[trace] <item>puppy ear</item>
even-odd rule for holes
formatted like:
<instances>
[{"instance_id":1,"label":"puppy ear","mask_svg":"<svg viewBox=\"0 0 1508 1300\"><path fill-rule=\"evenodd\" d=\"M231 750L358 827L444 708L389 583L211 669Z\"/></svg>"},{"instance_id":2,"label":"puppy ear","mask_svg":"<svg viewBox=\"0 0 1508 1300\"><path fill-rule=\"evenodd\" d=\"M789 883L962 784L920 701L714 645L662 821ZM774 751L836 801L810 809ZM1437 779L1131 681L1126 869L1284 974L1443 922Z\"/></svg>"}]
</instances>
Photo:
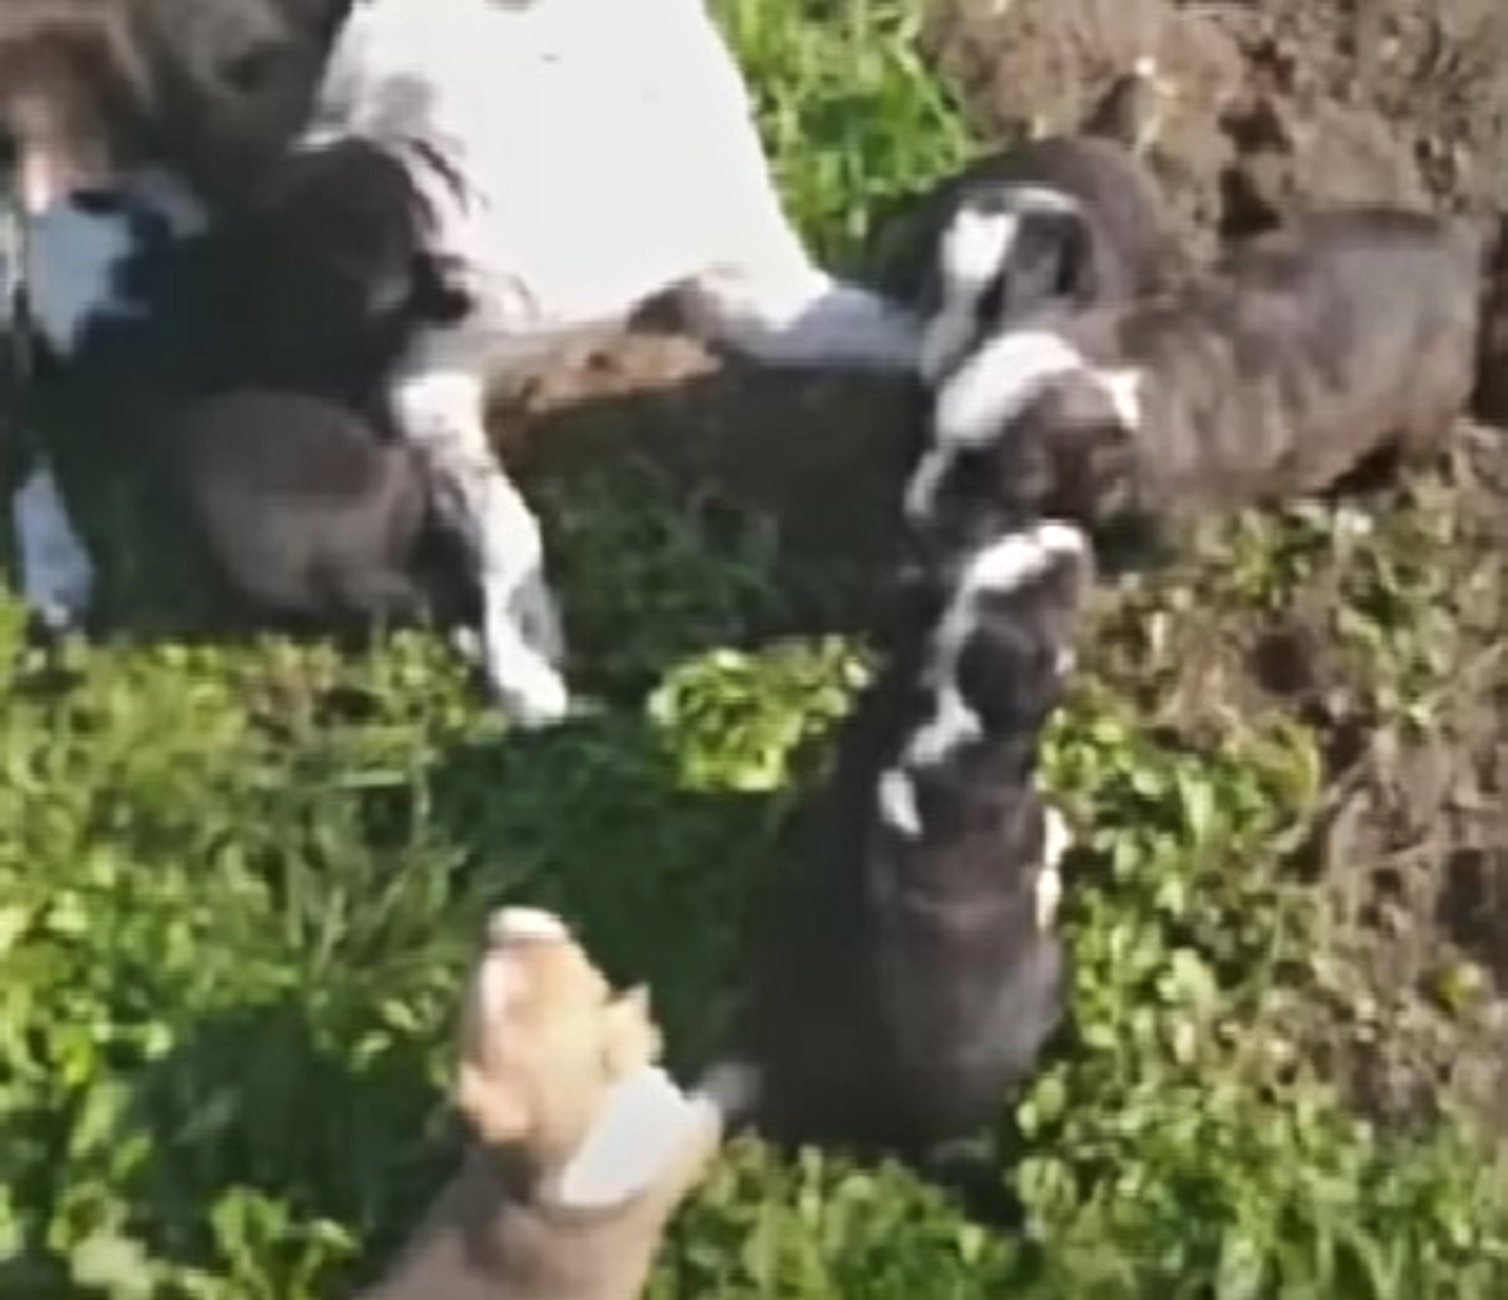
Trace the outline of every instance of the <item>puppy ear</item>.
<instances>
[{"instance_id":1,"label":"puppy ear","mask_svg":"<svg viewBox=\"0 0 1508 1300\"><path fill-rule=\"evenodd\" d=\"M462 1061L454 1091L454 1105L481 1138L488 1143L503 1144L517 1141L527 1134L532 1124L532 1113L524 1088L487 1073L471 1062Z\"/></svg>"},{"instance_id":2,"label":"puppy ear","mask_svg":"<svg viewBox=\"0 0 1508 1300\"><path fill-rule=\"evenodd\" d=\"M1056 296L1082 306L1089 306L1100 294L1099 268L1096 262L1097 240L1095 232L1086 216L1079 211L1063 221L1062 228L1062 241L1058 253Z\"/></svg>"}]
</instances>

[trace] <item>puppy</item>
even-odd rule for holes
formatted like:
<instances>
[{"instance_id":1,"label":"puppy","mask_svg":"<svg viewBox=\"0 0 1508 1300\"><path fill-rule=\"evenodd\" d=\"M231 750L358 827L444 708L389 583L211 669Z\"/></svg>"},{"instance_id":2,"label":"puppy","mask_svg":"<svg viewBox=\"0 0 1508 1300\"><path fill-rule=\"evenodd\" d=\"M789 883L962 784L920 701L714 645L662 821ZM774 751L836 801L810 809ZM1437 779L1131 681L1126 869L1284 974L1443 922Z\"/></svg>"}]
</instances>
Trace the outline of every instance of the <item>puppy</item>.
<instances>
[{"instance_id":1,"label":"puppy","mask_svg":"<svg viewBox=\"0 0 1508 1300\"><path fill-rule=\"evenodd\" d=\"M830 1140L925 1159L991 1124L1009 1089L1029 1075L1062 1014L1066 960L1052 927L1061 888L1057 864L1067 844L1066 828L1034 788L1040 730L1061 697L1079 611L1094 567L1085 537L1069 526L1047 522L998 539L964 561L916 611L934 606L895 653L886 672L858 705L839 744L835 769L801 825L801 870L772 895L756 924L758 976L750 1013L751 1055L764 1073L758 1122L781 1140Z\"/></svg>"},{"instance_id":2,"label":"puppy","mask_svg":"<svg viewBox=\"0 0 1508 1300\"><path fill-rule=\"evenodd\" d=\"M385 1277L363 1300L629 1300L640 1295L666 1223L700 1178L718 1148L733 1095L684 1094L655 1063L661 1046L643 987L617 995L558 917L527 909L503 909L490 922L487 944L466 988L462 1009L456 1105L475 1136L465 1163Z\"/></svg>"},{"instance_id":3,"label":"puppy","mask_svg":"<svg viewBox=\"0 0 1508 1300\"><path fill-rule=\"evenodd\" d=\"M917 356L914 323L905 312L856 287L840 284L814 265L783 212L756 132L751 102L726 44L700 0L651 0L630 10L612 0L570 0L508 5L468 0L437 9L425 0L372 0L355 8L337 35L305 146L358 138L380 146L408 167L436 214L425 252L452 269L469 307L451 323L420 326L390 379L391 408L404 435L424 448L483 589L485 663L492 690L518 722L543 725L566 715L570 695L557 667L564 647L536 517L493 458L483 424L484 388L492 372L582 332L615 326L652 297L675 292L694 327L707 336L769 362L874 364L910 370Z\"/></svg>"},{"instance_id":4,"label":"puppy","mask_svg":"<svg viewBox=\"0 0 1508 1300\"><path fill-rule=\"evenodd\" d=\"M164 416L155 427L155 452L167 479L228 584L260 613L323 625L401 624L433 616L450 621L476 611L466 599L457 556L447 573L443 566L443 536L434 525L426 465L409 444L385 439L350 412L327 401L297 393L249 389L216 394Z\"/></svg>"},{"instance_id":5,"label":"puppy","mask_svg":"<svg viewBox=\"0 0 1508 1300\"><path fill-rule=\"evenodd\" d=\"M0 118L13 142L25 232L25 290L43 364L33 408L47 413L51 427L101 428L91 456L116 451L123 426L158 430L158 447L230 583L263 612L336 621L410 618L423 602L405 567L430 499L424 469L413 457L376 443L358 418L312 399L339 403L375 423L386 416L380 384L405 343L408 318L446 319L441 280L416 253L425 213L404 169L388 155L357 142L308 153L270 178L244 220L212 227L207 209L177 173L146 163L149 135L143 127L150 95L116 4L77 2L8 13L0 24ZM89 604L94 569L60 494L44 447L14 501L25 592L51 623L67 623ZM220 389L295 389L310 396L235 391L180 416L172 413ZM335 256L301 256L301 235L338 250ZM314 474L289 490L303 462ZM468 601L446 596L445 609L468 609Z\"/></svg>"},{"instance_id":6,"label":"puppy","mask_svg":"<svg viewBox=\"0 0 1508 1300\"><path fill-rule=\"evenodd\" d=\"M1144 299L1046 319L998 334L969 355L937 392L931 425L932 443L907 484L906 516L915 535L932 555L967 549L1002 530L1045 515L1073 520L1105 539L1115 530L1152 531L1166 515L1260 504L1324 490L1377 454L1416 459L1436 454L1472 393L1484 243L1474 221L1370 206L1307 214L1231 250L1207 272Z\"/></svg>"},{"instance_id":7,"label":"puppy","mask_svg":"<svg viewBox=\"0 0 1508 1300\"><path fill-rule=\"evenodd\" d=\"M259 191L307 122L334 37L353 0L111 0L125 14L132 55L150 83L150 147L152 158L167 163L209 208L218 212L240 194Z\"/></svg>"},{"instance_id":8,"label":"puppy","mask_svg":"<svg viewBox=\"0 0 1508 1300\"><path fill-rule=\"evenodd\" d=\"M925 325L920 364L923 377L935 385L977 341L1050 306L1078 308L1142 295L1180 271L1185 261L1158 184L1140 156L1141 138L1166 91L1150 59L1116 81L1075 132L1028 140L982 157L917 198L884 239L882 256L890 265L887 288L915 306Z\"/></svg>"},{"instance_id":9,"label":"puppy","mask_svg":"<svg viewBox=\"0 0 1508 1300\"><path fill-rule=\"evenodd\" d=\"M133 29L165 108L154 120L156 148L221 215L251 205L285 155L275 144L305 112L305 55L316 50L322 71L300 149L363 139L402 161L437 215L424 250L432 265L455 268L447 296L462 295L467 309L448 320L417 322L387 383L389 406L403 435L425 449L449 517L483 589L485 666L494 693L521 724L547 724L566 715L570 697L557 666L564 650L537 520L494 460L483 424L483 390L494 369L579 332L615 326L651 298L676 292L693 324L709 337L771 362L871 364L910 370L916 361L915 322L908 313L864 290L836 282L813 263L783 212L757 135L752 105L726 44L701 2L657 0L629 11L611 0L559 0L533 5L467 0L438 9L423 0L366 0L343 15L344 0L240 0L214 7L191 0L118 0L139 16Z\"/></svg>"}]
</instances>

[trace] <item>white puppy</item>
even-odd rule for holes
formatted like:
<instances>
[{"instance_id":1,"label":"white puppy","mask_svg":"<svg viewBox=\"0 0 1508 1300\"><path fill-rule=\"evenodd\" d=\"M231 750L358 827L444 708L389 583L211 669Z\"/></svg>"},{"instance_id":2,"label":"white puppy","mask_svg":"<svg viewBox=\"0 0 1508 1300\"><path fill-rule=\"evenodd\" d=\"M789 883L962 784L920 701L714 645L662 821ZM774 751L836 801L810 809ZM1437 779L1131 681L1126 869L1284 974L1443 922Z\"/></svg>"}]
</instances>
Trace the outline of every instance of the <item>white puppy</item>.
<instances>
[{"instance_id":1,"label":"white puppy","mask_svg":"<svg viewBox=\"0 0 1508 1300\"><path fill-rule=\"evenodd\" d=\"M570 702L558 665L562 649L537 520L493 456L483 423L484 386L493 372L574 332L619 323L646 300L673 289L705 335L772 363L838 363L910 370L917 363L916 329L909 315L862 289L837 282L814 264L781 208L738 68L701 0L447 0L368 0L358 5L337 39L308 144L357 136L403 156L437 214L429 250L457 267L472 306L458 323L421 328L391 382L393 412L405 433L429 455L445 512L466 542L484 593L484 659L492 689L519 722L540 725L561 719Z\"/></svg>"}]
</instances>

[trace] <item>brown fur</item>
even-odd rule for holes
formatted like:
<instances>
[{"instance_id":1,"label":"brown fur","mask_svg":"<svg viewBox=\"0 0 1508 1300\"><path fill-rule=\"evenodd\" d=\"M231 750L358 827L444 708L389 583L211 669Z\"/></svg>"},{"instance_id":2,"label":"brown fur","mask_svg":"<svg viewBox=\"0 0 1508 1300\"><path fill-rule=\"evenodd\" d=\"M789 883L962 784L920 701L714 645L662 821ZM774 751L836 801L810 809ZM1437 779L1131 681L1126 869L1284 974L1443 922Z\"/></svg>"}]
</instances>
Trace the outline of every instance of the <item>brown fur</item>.
<instances>
[{"instance_id":1,"label":"brown fur","mask_svg":"<svg viewBox=\"0 0 1508 1300\"><path fill-rule=\"evenodd\" d=\"M723 1121L715 1105L699 1100L699 1121L688 1129L682 1148L649 1186L621 1203L598 1209L561 1204L554 1191L562 1167L582 1142L616 1081L655 1060L661 1047L643 988L617 996L574 939L532 937L511 927L507 911L495 915L489 941L463 996L457 1105L477 1137L459 1172L388 1275L363 1300L630 1300L640 1294L666 1222L703 1173L722 1137Z\"/></svg>"},{"instance_id":2,"label":"brown fur","mask_svg":"<svg viewBox=\"0 0 1508 1300\"><path fill-rule=\"evenodd\" d=\"M105 186L141 152L152 101L146 70L137 56L121 0L8 0L0 9L0 123L14 147L22 199L33 211L42 207L41 196Z\"/></svg>"}]
</instances>

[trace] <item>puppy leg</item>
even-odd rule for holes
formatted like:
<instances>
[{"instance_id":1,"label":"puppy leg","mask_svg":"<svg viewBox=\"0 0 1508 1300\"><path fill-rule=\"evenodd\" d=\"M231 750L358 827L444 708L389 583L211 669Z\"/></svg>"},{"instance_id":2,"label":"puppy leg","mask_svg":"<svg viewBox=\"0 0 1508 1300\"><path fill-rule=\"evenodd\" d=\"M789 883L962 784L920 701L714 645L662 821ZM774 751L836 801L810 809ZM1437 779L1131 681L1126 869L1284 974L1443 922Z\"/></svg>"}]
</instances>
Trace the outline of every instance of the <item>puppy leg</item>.
<instances>
[{"instance_id":1,"label":"puppy leg","mask_svg":"<svg viewBox=\"0 0 1508 1300\"><path fill-rule=\"evenodd\" d=\"M12 498L12 515L18 544L22 590L27 601L49 628L59 630L79 622L90 604L95 580L94 566L59 490L51 465L43 459L36 463Z\"/></svg>"},{"instance_id":2,"label":"puppy leg","mask_svg":"<svg viewBox=\"0 0 1508 1300\"><path fill-rule=\"evenodd\" d=\"M694 329L708 338L766 363L803 366L844 365L909 373L917 367L918 343L915 320L867 289L841 282L813 264L803 249L782 258L761 253L704 273L684 290L683 304Z\"/></svg>"},{"instance_id":3,"label":"puppy leg","mask_svg":"<svg viewBox=\"0 0 1508 1300\"><path fill-rule=\"evenodd\" d=\"M841 281L816 265L783 208L752 117L740 107L721 133L720 157L710 162L714 173L701 180L707 199L703 244L718 251L678 295L692 326L709 339L774 365L847 365L906 372L915 370L918 360L918 325L912 314L868 289Z\"/></svg>"},{"instance_id":4,"label":"puppy leg","mask_svg":"<svg viewBox=\"0 0 1508 1300\"><path fill-rule=\"evenodd\" d=\"M543 570L543 542L538 522L517 488L494 459L483 421L485 383L480 366L443 354L445 341L442 335L421 347L400 369L392 388L393 410L400 429L428 460L438 513L452 527L476 570L482 597L482 654L484 671L496 696L521 725L540 728L562 720L569 707L568 689L554 666L562 651L559 618Z\"/></svg>"}]
</instances>

